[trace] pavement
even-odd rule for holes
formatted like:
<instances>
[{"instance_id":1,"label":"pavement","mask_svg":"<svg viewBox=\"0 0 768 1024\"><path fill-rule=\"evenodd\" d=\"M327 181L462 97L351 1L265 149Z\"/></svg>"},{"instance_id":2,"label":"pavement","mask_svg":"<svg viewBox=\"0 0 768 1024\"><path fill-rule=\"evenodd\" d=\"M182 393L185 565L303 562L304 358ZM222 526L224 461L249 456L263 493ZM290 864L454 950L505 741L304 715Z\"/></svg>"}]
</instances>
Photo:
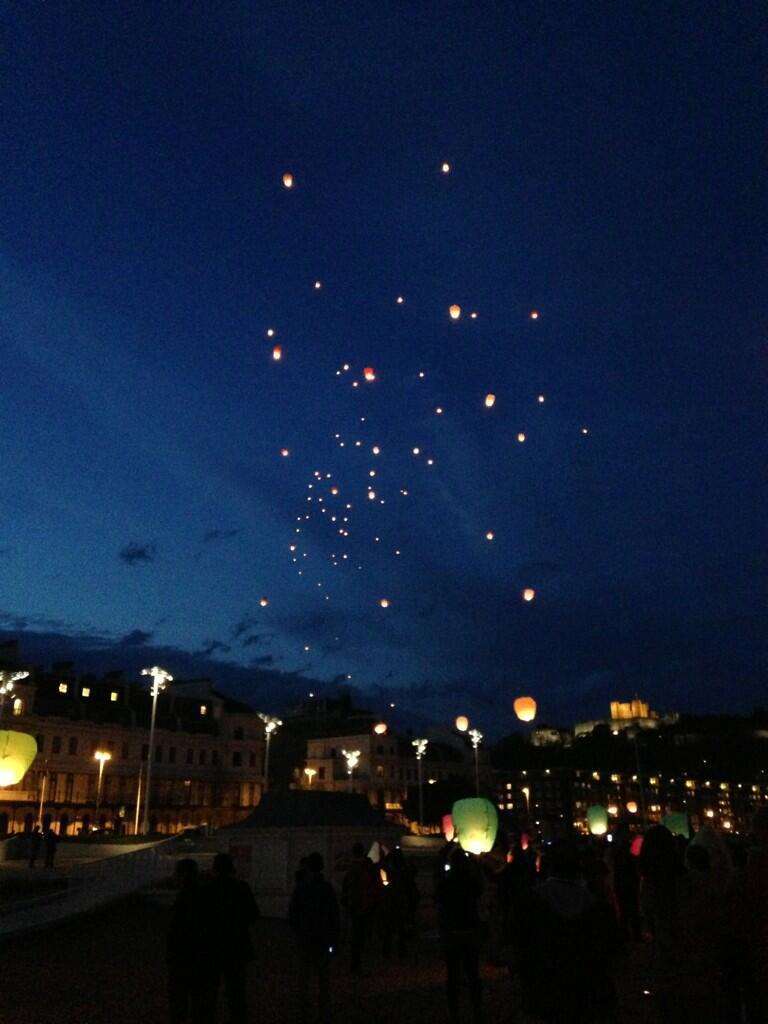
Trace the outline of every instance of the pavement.
<instances>
[{"instance_id":1,"label":"pavement","mask_svg":"<svg viewBox=\"0 0 768 1024\"><path fill-rule=\"evenodd\" d=\"M156 1024L168 1020L165 988L164 939L169 916L168 906L142 895L133 895L94 913L59 924L48 930L14 938L0 946L4 1006L13 1008L13 1024L136 1024L137 1018ZM333 972L334 1020L350 1024L447 1024L448 1016L443 987L444 975L436 936L426 921L412 960L404 964L384 962L375 948L368 962L369 977L353 980L347 970L343 946ZM298 965L290 932L284 921L262 920L253 931L258 956L250 976L251 1019L260 1024L282 1024L298 1019L296 998ZM619 967L620 1024L664 1024L653 1013L652 1001L642 995L644 949L640 947ZM504 967L483 966L487 1024L534 1024L519 1012L515 990ZM460 1019L470 1020L467 1006Z\"/></svg>"}]
</instances>

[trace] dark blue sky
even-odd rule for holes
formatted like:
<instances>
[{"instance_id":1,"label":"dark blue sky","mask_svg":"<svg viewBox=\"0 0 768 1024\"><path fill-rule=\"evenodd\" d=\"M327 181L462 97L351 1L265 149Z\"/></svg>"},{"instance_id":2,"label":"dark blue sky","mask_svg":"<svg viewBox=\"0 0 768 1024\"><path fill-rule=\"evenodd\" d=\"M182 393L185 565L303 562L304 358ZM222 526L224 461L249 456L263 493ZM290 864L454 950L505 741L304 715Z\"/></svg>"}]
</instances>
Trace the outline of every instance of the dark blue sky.
<instances>
[{"instance_id":1,"label":"dark blue sky","mask_svg":"<svg viewBox=\"0 0 768 1024\"><path fill-rule=\"evenodd\" d=\"M10 44L2 72L0 228L1 377L0 390L0 603L5 631L26 633L25 648L39 658L68 650L84 664L135 666L159 651L179 669L210 671L255 701L293 694L348 675L377 703L392 695L407 710L441 718L468 709L490 728L505 726L512 697L530 691L549 720L585 716L638 689L663 708L750 707L763 698L766 679L766 395L765 20L757 5L674 11L651 5L368 4L32 5L9 9ZM270 326L284 358L273 362Z\"/></svg>"}]
</instances>

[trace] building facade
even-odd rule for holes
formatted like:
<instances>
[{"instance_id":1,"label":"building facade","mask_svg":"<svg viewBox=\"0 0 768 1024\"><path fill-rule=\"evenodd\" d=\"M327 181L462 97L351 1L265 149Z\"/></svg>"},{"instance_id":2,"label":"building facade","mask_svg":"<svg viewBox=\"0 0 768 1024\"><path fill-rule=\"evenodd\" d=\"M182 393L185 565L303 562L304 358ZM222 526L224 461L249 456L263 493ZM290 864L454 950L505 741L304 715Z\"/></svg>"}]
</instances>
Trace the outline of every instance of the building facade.
<instances>
[{"instance_id":1,"label":"building facade","mask_svg":"<svg viewBox=\"0 0 768 1024\"><path fill-rule=\"evenodd\" d=\"M143 818L149 748L151 701L148 685L125 681L119 672L99 678L75 675L70 664L59 664L50 672L31 671L29 678L17 684L12 698L6 701L2 726L35 735L39 752L23 779L17 785L0 790L0 834L28 830L37 822L70 836L97 827L132 835ZM259 802L263 786L264 725L252 709L219 693L209 680L175 681L158 695L149 810L150 831L171 834L187 827L229 825L243 817ZM95 757L96 751L110 755L104 762L99 786L100 762Z\"/></svg>"}]
</instances>

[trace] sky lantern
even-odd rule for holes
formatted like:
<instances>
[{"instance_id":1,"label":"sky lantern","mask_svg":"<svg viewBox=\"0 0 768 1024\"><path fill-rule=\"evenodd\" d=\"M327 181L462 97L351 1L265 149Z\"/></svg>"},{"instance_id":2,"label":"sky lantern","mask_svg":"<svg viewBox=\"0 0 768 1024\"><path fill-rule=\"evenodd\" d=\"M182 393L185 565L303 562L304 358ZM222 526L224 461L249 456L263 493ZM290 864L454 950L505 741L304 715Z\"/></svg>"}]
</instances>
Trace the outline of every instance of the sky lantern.
<instances>
[{"instance_id":1,"label":"sky lantern","mask_svg":"<svg viewBox=\"0 0 768 1024\"><path fill-rule=\"evenodd\" d=\"M537 400L539 404L543 404L545 401L545 395L543 394L539 394L537 398Z\"/></svg>"},{"instance_id":2,"label":"sky lantern","mask_svg":"<svg viewBox=\"0 0 768 1024\"><path fill-rule=\"evenodd\" d=\"M266 331L266 336L269 338L275 337L274 336L276 332L275 329L270 327Z\"/></svg>"},{"instance_id":3,"label":"sky lantern","mask_svg":"<svg viewBox=\"0 0 768 1024\"><path fill-rule=\"evenodd\" d=\"M529 603L533 601L535 597L535 589L530 587L525 587L522 593L522 596L524 601Z\"/></svg>"},{"instance_id":4,"label":"sky lantern","mask_svg":"<svg viewBox=\"0 0 768 1024\"><path fill-rule=\"evenodd\" d=\"M530 319L535 320L539 319L539 314L537 310L532 310L530 313Z\"/></svg>"},{"instance_id":5,"label":"sky lantern","mask_svg":"<svg viewBox=\"0 0 768 1024\"><path fill-rule=\"evenodd\" d=\"M37 743L33 735L17 731L1 730L0 735L0 787L4 788L15 784L21 781L32 763L37 753Z\"/></svg>"},{"instance_id":6,"label":"sky lantern","mask_svg":"<svg viewBox=\"0 0 768 1024\"><path fill-rule=\"evenodd\" d=\"M629 800L626 804L626 810L631 814L636 814L638 810L638 806L637 802L633 800Z\"/></svg>"},{"instance_id":7,"label":"sky lantern","mask_svg":"<svg viewBox=\"0 0 768 1024\"><path fill-rule=\"evenodd\" d=\"M608 814L605 808L600 805L591 805L587 811L587 820L589 831L592 835L597 836L605 835L608 830Z\"/></svg>"},{"instance_id":8,"label":"sky lantern","mask_svg":"<svg viewBox=\"0 0 768 1024\"><path fill-rule=\"evenodd\" d=\"M380 606L384 609L388 608L390 604L390 602L388 598L381 598L379 602Z\"/></svg>"},{"instance_id":9,"label":"sky lantern","mask_svg":"<svg viewBox=\"0 0 768 1024\"><path fill-rule=\"evenodd\" d=\"M287 189L293 188L294 180L293 174L289 172L285 172L282 177L282 182L284 187Z\"/></svg>"},{"instance_id":10,"label":"sky lantern","mask_svg":"<svg viewBox=\"0 0 768 1024\"><path fill-rule=\"evenodd\" d=\"M474 311L470 313L470 317L473 319L477 319L478 315L479 314L475 311Z\"/></svg>"},{"instance_id":11,"label":"sky lantern","mask_svg":"<svg viewBox=\"0 0 768 1024\"><path fill-rule=\"evenodd\" d=\"M384 735L388 732L388 727L386 723L381 721L374 725L373 730L376 735Z\"/></svg>"},{"instance_id":12,"label":"sky lantern","mask_svg":"<svg viewBox=\"0 0 768 1024\"><path fill-rule=\"evenodd\" d=\"M319 291L322 287L322 283L319 279L314 282L314 289Z\"/></svg>"},{"instance_id":13,"label":"sky lantern","mask_svg":"<svg viewBox=\"0 0 768 1024\"><path fill-rule=\"evenodd\" d=\"M526 436L524 432L519 432L517 435L517 441L520 443L524 443L526 439Z\"/></svg>"},{"instance_id":14,"label":"sky lantern","mask_svg":"<svg viewBox=\"0 0 768 1024\"><path fill-rule=\"evenodd\" d=\"M641 833L634 836L630 847L630 851L633 856L639 857L641 853L643 844L644 837Z\"/></svg>"},{"instance_id":15,"label":"sky lantern","mask_svg":"<svg viewBox=\"0 0 768 1024\"><path fill-rule=\"evenodd\" d=\"M443 834L445 838L446 842L452 842L455 835L455 831L451 814L442 815L441 825Z\"/></svg>"},{"instance_id":16,"label":"sky lantern","mask_svg":"<svg viewBox=\"0 0 768 1024\"><path fill-rule=\"evenodd\" d=\"M375 371L373 367L365 367L363 371L364 377L366 381L371 382L375 380L376 376Z\"/></svg>"},{"instance_id":17,"label":"sky lantern","mask_svg":"<svg viewBox=\"0 0 768 1024\"><path fill-rule=\"evenodd\" d=\"M453 804L451 815L456 837L463 851L477 855L489 852L493 848L498 828L498 816L495 806L488 800L481 797L461 799Z\"/></svg>"},{"instance_id":18,"label":"sky lantern","mask_svg":"<svg viewBox=\"0 0 768 1024\"><path fill-rule=\"evenodd\" d=\"M493 541L495 536L494 532L490 530L486 532L485 537L488 542Z\"/></svg>"},{"instance_id":19,"label":"sky lantern","mask_svg":"<svg viewBox=\"0 0 768 1024\"><path fill-rule=\"evenodd\" d=\"M289 457L290 453L289 449L285 447L281 449L280 453L282 457Z\"/></svg>"},{"instance_id":20,"label":"sky lantern","mask_svg":"<svg viewBox=\"0 0 768 1024\"><path fill-rule=\"evenodd\" d=\"M269 601L267 597L262 597L259 602L261 607L267 607L269 603Z\"/></svg>"},{"instance_id":21,"label":"sky lantern","mask_svg":"<svg viewBox=\"0 0 768 1024\"><path fill-rule=\"evenodd\" d=\"M690 838L690 825L687 812L668 812L662 819L661 824L669 830L674 835L683 837L687 839Z\"/></svg>"},{"instance_id":22,"label":"sky lantern","mask_svg":"<svg viewBox=\"0 0 768 1024\"><path fill-rule=\"evenodd\" d=\"M489 392L485 397L484 403L487 408L491 408L495 405L496 398L495 394Z\"/></svg>"},{"instance_id":23,"label":"sky lantern","mask_svg":"<svg viewBox=\"0 0 768 1024\"><path fill-rule=\"evenodd\" d=\"M531 696L523 696L516 698L513 705L515 713L520 721L529 722L533 721L536 715L537 707L536 701Z\"/></svg>"},{"instance_id":24,"label":"sky lantern","mask_svg":"<svg viewBox=\"0 0 768 1024\"><path fill-rule=\"evenodd\" d=\"M459 715L455 721L455 726L458 731L462 732L466 732L469 727L469 720L467 716L463 715Z\"/></svg>"},{"instance_id":25,"label":"sky lantern","mask_svg":"<svg viewBox=\"0 0 768 1024\"><path fill-rule=\"evenodd\" d=\"M460 318L461 314L461 307L457 304L452 304L449 308L449 314L452 320L456 320Z\"/></svg>"},{"instance_id":26,"label":"sky lantern","mask_svg":"<svg viewBox=\"0 0 768 1024\"><path fill-rule=\"evenodd\" d=\"M448 174L451 170L451 165L447 162L443 162L441 166L441 172L444 174Z\"/></svg>"},{"instance_id":27,"label":"sky lantern","mask_svg":"<svg viewBox=\"0 0 768 1024\"><path fill-rule=\"evenodd\" d=\"M398 296L396 300L397 304L403 304L404 302L404 297L402 296Z\"/></svg>"},{"instance_id":28,"label":"sky lantern","mask_svg":"<svg viewBox=\"0 0 768 1024\"><path fill-rule=\"evenodd\" d=\"M280 361L282 357L282 347L279 345L275 345L272 351L272 357L274 361Z\"/></svg>"}]
</instances>

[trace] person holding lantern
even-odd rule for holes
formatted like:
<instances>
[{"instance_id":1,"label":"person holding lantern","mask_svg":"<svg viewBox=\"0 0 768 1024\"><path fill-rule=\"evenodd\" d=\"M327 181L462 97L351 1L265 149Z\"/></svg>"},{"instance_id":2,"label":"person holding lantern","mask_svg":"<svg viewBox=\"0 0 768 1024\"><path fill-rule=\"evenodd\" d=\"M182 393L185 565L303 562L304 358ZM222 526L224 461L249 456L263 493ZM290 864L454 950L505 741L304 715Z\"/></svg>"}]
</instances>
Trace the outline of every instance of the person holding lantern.
<instances>
[{"instance_id":1,"label":"person holding lantern","mask_svg":"<svg viewBox=\"0 0 768 1024\"><path fill-rule=\"evenodd\" d=\"M439 927L443 954L446 967L446 987L451 1021L456 1024L460 1021L460 994L462 973L466 979L474 1021L478 1024L483 1019L482 990L480 975L480 948L481 926L479 904L483 891L483 879L479 868L461 848L454 848L446 862L443 878L437 883L436 894Z\"/></svg>"}]
</instances>

